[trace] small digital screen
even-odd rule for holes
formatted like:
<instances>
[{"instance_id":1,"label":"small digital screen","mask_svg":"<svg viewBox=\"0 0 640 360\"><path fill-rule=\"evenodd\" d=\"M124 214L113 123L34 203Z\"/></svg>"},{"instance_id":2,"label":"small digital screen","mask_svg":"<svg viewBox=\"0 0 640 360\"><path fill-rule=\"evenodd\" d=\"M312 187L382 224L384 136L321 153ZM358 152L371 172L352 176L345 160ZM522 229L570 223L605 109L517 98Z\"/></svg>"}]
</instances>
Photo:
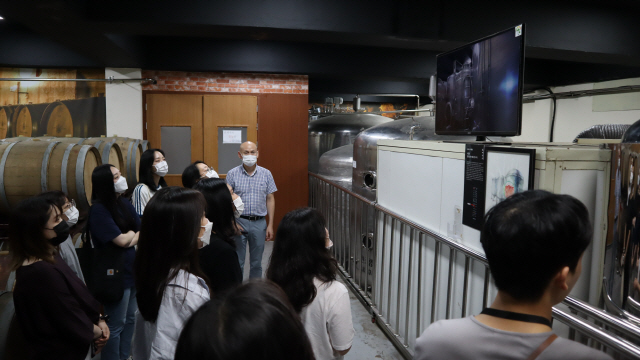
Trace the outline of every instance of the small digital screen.
<instances>
[{"instance_id":1,"label":"small digital screen","mask_svg":"<svg viewBox=\"0 0 640 360\"><path fill-rule=\"evenodd\" d=\"M524 25L520 25L437 56L436 125L436 134L451 135L491 135L512 136L519 135L521 127L522 95L524 64Z\"/></svg>"}]
</instances>

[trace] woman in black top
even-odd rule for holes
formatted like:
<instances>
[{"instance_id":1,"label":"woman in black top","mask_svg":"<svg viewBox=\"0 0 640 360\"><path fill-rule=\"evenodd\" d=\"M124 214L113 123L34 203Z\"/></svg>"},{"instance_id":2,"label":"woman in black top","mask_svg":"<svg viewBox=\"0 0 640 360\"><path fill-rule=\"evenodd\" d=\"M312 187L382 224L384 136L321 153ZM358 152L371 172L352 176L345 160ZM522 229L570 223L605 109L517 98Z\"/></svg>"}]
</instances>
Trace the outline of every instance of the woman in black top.
<instances>
[{"instance_id":1,"label":"woman in black top","mask_svg":"<svg viewBox=\"0 0 640 360\"><path fill-rule=\"evenodd\" d=\"M67 239L69 228L67 224L61 217L62 211L51 201L43 197L33 197L20 202L11 215L9 240L12 258L12 268L16 270L16 283L14 293L14 299L16 315L29 346L27 359L90 359L92 347L99 352L109 338L109 329L103 320L99 319L99 303L93 297L85 285L59 256L54 247Z\"/></svg>"},{"instance_id":2,"label":"woman in black top","mask_svg":"<svg viewBox=\"0 0 640 360\"><path fill-rule=\"evenodd\" d=\"M216 178L207 178L200 181L193 187L204 195L207 203L207 208L205 214L210 223L211 231L210 239L207 239L207 233L200 239L203 244L199 251L200 255L200 266L211 282L211 289L214 294L229 290L242 282L242 275L235 247L234 237L237 231L231 195L224 180Z\"/></svg>"},{"instance_id":3,"label":"woman in black top","mask_svg":"<svg viewBox=\"0 0 640 360\"><path fill-rule=\"evenodd\" d=\"M109 327L113 336L101 356L103 360L117 360L129 358L137 307L136 296L136 289L134 285L133 263L135 258L135 246L138 241L140 226L140 219L132 205L129 201L120 196L127 188L126 181L119 170L110 164L104 164L95 168L92 174L92 205L89 212L88 227L93 245L98 249L110 246L114 246L121 249L123 263L122 292L117 291L117 296L110 296L111 299L101 298L106 314L110 316ZM102 284L93 284L97 287Z\"/></svg>"}]
</instances>

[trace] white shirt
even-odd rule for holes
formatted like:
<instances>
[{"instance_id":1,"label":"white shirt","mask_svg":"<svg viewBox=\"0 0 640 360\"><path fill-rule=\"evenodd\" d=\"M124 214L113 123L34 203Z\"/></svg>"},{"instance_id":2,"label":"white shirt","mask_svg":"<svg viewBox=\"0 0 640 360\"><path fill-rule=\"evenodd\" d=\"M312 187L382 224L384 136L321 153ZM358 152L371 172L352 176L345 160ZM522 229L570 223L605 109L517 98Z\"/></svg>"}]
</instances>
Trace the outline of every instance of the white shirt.
<instances>
[{"instance_id":1,"label":"white shirt","mask_svg":"<svg viewBox=\"0 0 640 360\"><path fill-rule=\"evenodd\" d=\"M355 331L354 331L351 314L349 294L347 289L342 283L335 281L323 284L320 280L314 277L314 284L317 290L317 294L312 303L302 309L300 316L312 346L315 356L317 360L332 359L340 359L344 357L339 355L334 350L344 351L351 347Z\"/></svg>"},{"instance_id":2,"label":"white shirt","mask_svg":"<svg viewBox=\"0 0 640 360\"><path fill-rule=\"evenodd\" d=\"M174 359L178 339L184 325L193 313L202 305L210 299L209 290L204 280L190 273L180 270L176 277L165 288L157 318L155 323L145 321L139 311L136 312L135 328L132 344L132 354L134 359L139 360Z\"/></svg>"}]
</instances>

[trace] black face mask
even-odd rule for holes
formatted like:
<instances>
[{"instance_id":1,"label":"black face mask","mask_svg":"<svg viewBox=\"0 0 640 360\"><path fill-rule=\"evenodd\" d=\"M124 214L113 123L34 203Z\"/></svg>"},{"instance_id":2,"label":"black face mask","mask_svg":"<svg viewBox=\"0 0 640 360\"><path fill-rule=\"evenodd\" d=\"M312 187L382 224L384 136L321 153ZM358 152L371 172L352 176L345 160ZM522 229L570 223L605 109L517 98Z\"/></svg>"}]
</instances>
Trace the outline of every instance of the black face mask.
<instances>
[{"instance_id":1,"label":"black face mask","mask_svg":"<svg viewBox=\"0 0 640 360\"><path fill-rule=\"evenodd\" d=\"M55 231L55 232L57 236L51 239L49 239L49 241L52 245L57 246L63 242L68 238L70 229L69 225L64 221L62 221L52 229L48 229Z\"/></svg>"}]
</instances>

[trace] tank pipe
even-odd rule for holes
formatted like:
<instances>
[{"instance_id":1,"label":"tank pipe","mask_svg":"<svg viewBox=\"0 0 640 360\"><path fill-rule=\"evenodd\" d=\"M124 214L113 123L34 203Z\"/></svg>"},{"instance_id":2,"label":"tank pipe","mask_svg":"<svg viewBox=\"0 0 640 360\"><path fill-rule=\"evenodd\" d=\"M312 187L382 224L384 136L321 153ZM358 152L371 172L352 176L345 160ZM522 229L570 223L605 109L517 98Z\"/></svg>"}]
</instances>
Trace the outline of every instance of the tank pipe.
<instances>
[{"instance_id":1,"label":"tank pipe","mask_svg":"<svg viewBox=\"0 0 640 360\"><path fill-rule=\"evenodd\" d=\"M105 79L59 79L37 78L0 78L0 81L65 81L88 82L109 82L110 84L114 82L121 82L121 83L133 81L148 82L152 82L150 83L155 84L158 82L154 79L150 78L133 78L117 79L113 77L110 77Z\"/></svg>"},{"instance_id":2,"label":"tank pipe","mask_svg":"<svg viewBox=\"0 0 640 360\"><path fill-rule=\"evenodd\" d=\"M579 97L611 94L633 92L640 91L640 85L633 85L629 86L624 86L609 88L574 91L562 92L551 94L527 95L523 96L523 102L532 102L537 100L548 99L555 97L557 99L575 98Z\"/></svg>"},{"instance_id":3,"label":"tank pipe","mask_svg":"<svg viewBox=\"0 0 640 360\"><path fill-rule=\"evenodd\" d=\"M385 97L416 97L417 99L417 107L415 108L419 109L420 99L419 95L415 94L356 94L356 97L365 96Z\"/></svg>"}]
</instances>

